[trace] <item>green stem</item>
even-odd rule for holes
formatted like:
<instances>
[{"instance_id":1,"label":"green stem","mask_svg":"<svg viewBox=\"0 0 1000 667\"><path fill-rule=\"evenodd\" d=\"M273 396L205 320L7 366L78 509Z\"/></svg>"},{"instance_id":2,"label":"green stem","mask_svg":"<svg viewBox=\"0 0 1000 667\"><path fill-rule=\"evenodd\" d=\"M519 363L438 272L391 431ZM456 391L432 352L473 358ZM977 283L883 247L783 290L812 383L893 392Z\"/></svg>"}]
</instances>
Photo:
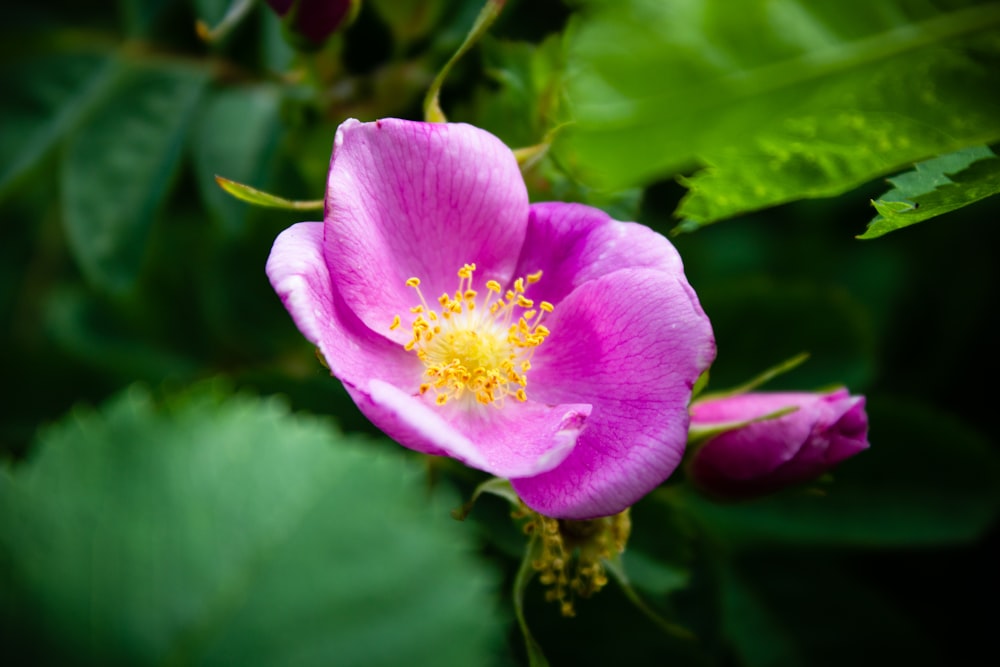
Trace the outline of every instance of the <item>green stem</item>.
<instances>
[{"instance_id":1,"label":"green stem","mask_svg":"<svg viewBox=\"0 0 1000 667\"><path fill-rule=\"evenodd\" d=\"M201 19L196 21L196 32L203 41L213 43L223 38L240 23L254 5L255 0L234 0L222 19L215 27L211 28Z\"/></svg>"},{"instance_id":2,"label":"green stem","mask_svg":"<svg viewBox=\"0 0 1000 667\"><path fill-rule=\"evenodd\" d=\"M324 206L324 200L291 200L271 194L221 176L216 175L215 179L218 185L229 194L240 200L259 207L289 210L306 211L322 210Z\"/></svg>"},{"instance_id":3,"label":"green stem","mask_svg":"<svg viewBox=\"0 0 1000 667\"><path fill-rule=\"evenodd\" d=\"M638 594L632 586L626 575L619 558L603 562L605 566L618 583L626 597L637 609L669 635L675 638L686 641L696 641L696 636L689 630L679 625L669 622L652 609Z\"/></svg>"},{"instance_id":4,"label":"green stem","mask_svg":"<svg viewBox=\"0 0 1000 667\"><path fill-rule=\"evenodd\" d=\"M452 57L447 61L433 81L426 95L424 103L424 117L427 122L446 122L447 119L440 107L439 98L440 90L447 76L454 65L479 39L487 30L500 13L505 4L506 0L487 0L470 31L461 45Z\"/></svg>"},{"instance_id":5,"label":"green stem","mask_svg":"<svg viewBox=\"0 0 1000 667\"><path fill-rule=\"evenodd\" d=\"M549 667L549 664L540 646L531 633L526 621L523 608L524 593L530 580L534 575L534 569L532 565L533 556L537 538L532 537L526 548L525 554L515 579L512 593L515 615L520 629L524 638L527 655L530 667Z\"/></svg>"}]
</instances>

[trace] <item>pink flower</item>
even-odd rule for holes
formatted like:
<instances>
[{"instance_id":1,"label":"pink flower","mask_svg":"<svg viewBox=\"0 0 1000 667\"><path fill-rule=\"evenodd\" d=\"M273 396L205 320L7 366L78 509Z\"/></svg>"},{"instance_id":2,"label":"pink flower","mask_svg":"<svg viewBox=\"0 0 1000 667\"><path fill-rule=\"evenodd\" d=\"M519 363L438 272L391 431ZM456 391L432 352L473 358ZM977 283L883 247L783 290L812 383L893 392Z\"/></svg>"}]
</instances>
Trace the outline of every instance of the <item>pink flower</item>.
<instances>
[{"instance_id":1,"label":"pink flower","mask_svg":"<svg viewBox=\"0 0 1000 667\"><path fill-rule=\"evenodd\" d=\"M320 45L346 21L350 19L357 8L358 0L267 0L267 2L276 13L284 18L288 30L305 38L308 44L315 46Z\"/></svg>"},{"instance_id":2,"label":"pink flower","mask_svg":"<svg viewBox=\"0 0 1000 667\"><path fill-rule=\"evenodd\" d=\"M266 272L303 335L319 348L331 370L370 420L402 445L427 454L452 456L468 465L510 480L525 503L543 515L565 518L588 518L619 513L663 481L678 465L686 443L691 386L715 356L711 326L686 278L677 252L666 239L641 225L615 221L600 210L577 204L551 203L529 204L525 185L511 150L490 133L465 124L433 124L387 119L369 124L349 119L338 128L330 168L324 222L294 224L275 240Z\"/></svg>"},{"instance_id":3,"label":"pink flower","mask_svg":"<svg viewBox=\"0 0 1000 667\"><path fill-rule=\"evenodd\" d=\"M750 393L696 402L691 406L692 428L708 428L756 419L790 408L797 408L788 414L743 425L710 438L693 455L688 472L693 482L711 495L734 499L751 497L774 491L789 485L814 479L838 463L869 447L867 436L868 426L864 397L849 395L845 388L826 394L804 393Z\"/></svg>"}]
</instances>

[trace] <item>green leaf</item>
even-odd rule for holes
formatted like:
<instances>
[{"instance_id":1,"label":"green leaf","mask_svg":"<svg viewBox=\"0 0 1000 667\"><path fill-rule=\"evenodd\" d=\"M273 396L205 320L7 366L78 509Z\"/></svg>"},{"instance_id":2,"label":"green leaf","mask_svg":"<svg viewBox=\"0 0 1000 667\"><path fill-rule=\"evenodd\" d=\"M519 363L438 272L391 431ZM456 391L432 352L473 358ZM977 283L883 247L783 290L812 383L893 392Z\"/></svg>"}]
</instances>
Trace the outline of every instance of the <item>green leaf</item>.
<instances>
[{"instance_id":1,"label":"green leaf","mask_svg":"<svg viewBox=\"0 0 1000 667\"><path fill-rule=\"evenodd\" d=\"M866 232L857 238L872 239L896 230L963 207L1000 192L1000 159L986 146L976 146L917 164L913 170L888 179L895 187L873 203L879 214L870 222Z\"/></svg>"},{"instance_id":2,"label":"green leaf","mask_svg":"<svg viewBox=\"0 0 1000 667\"><path fill-rule=\"evenodd\" d=\"M121 73L102 103L69 140L60 174L63 195L63 214L71 248L83 272L92 283L113 293L130 288L140 269L150 228L178 166L189 126L207 78L205 71L187 66L168 64L123 64Z\"/></svg>"},{"instance_id":3,"label":"green leaf","mask_svg":"<svg viewBox=\"0 0 1000 667\"><path fill-rule=\"evenodd\" d=\"M556 34L539 44L500 40L486 36L481 45L482 59L491 85L484 85L477 89L469 114L476 125L491 132L515 148L533 146L548 139L547 134L552 126L557 108L561 73L562 45Z\"/></svg>"},{"instance_id":4,"label":"green leaf","mask_svg":"<svg viewBox=\"0 0 1000 667\"><path fill-rule=\"evenodd\" d=\"M492 477L477 485L469 499L462 506L452 510L451 514L456 520L463 521L468 518L480 496L485 493L491 494L503 499L516 508L519 504L520 500L510 483L509 479Z\"/></svg>"},{"instance_id":5,"label":"green leaf","mask_svg":"<svg viewBox=\"0 0 1000 667\"><path fill-rule=\"evenodd\" d=\"M139 37L147 35L151 30L154 23L160 15L164 13L170 5L176 4L177 0L119 0L120 5L126 29L130 36Z\"/></svg>"},{"instance_id":6,"label":"green leaf","mask_svg":"<svg viewBox=\"0 0 1000 667\"><path fill-rule=\"evenodd\" d=\"M374 7L380 17L390 28L396 39L405 45L426 34L437 24L438 20L448 7L446 2L442 0L368 0L369 4Z\"/></svg>"},{"instance_id":7,"label":"green leaf","mask_svg":"<svg viewBox=\"0 0 1000 667\"><path fill-rule=\"evenodd\" d=\"M0 554L6 558L15 594L14 621L76 664L315 665L487 665L503 629L495 614L495 576L476 557L469 531L447 515L455 496L429 498L420 469L368 442L339 435L327 421L290 414L282 403L201 389L156 408L148 393L134 387L96 412L81 409L38 437L32 461L0 475Z\"/></svg>"},{"instance_id":8,"label":"green leaf","mask_svg":"<svg viewBox=\"0 0 1000 667\"><path fill-rule=\"evenodd\" d=\"M324 205L324 200L291 200L277 196L218 175L214 177L219 187L234 197L240 200L256 206L289 210L309 211L322 210Z\"/></svg>"},{"instance_id":9,"label":"green leaf","mask_svg":"<svg viewBox=\"0 0 1000 667\"><path fill-rule=\"evenodd\" d=\"M728 0L624 1L591 0L568 31L566 93L571 124L557 136L556 151L565 166L588 182L606 188L621 188L687 170L699 164L707 167L684 182L691 190L676 213L687 219L686 230L729 216L801 198L834 195L928 156L1000 138L1000 99L992 93L1000 87L1000 3L951 3L945 10L918 0L812 2L747 0L735 11Z\"/></svg>"},{"instance_id":10,"label":"green leaf","mask_svg":"<svg viewBox=\"0 0 1000 667\"><path fill-rule=\"evenodd\" d=\"M691 574L687 569L663 562L647 555L643 552L633 549L627 549L621 556L623 570L628 574L628 579L638 588L657 597L662 597L684 589L690 584Z\"/></svg>"},{"instance_id":11,"label":"green leaf","mask_svg":"<svg viewBox=\"0 0 1000 667\"><path fill-rule=\"evenodd\" d=\"M805 493L799 488L743 504L717 504L700 497L691 490L660 495L699 520L720 538L745 547L777 543L803 545L896 546L971 542L979 537L990 527L1000 511L1000 461L985 438L961 422L924 405L882 399L868 401L871 447L833 470L834 482L826 487L813 486L816 493Z\"/></svg>"},{"instance_id":12,"label":"green leaf","mask_svg":"<svg viewBox=\"0 0 1000 667\"><path fill-rule=\"evenodd\" d=\"M275 86L262 86L225 89L211 95L203 108L194 131L192 149L196 176L203 199L224 229L232 234L242 229L247 215L247 207L234 201L221 190L215 180L215 174L225 174L239 182L263 182L268 174L271 160L282 133L279 116L280 92Z\"/></svg>"},{"instance_id":13,"label":"green leaf","mask_svg":"<svg viewBox=\"0 0 1000 667\"><path fill-rule=\"evenodd\" d=\"M201 369L195 360L170 349L147 332L130 325L123 317L97 298L83 289L65 288L53 291L43 304L44 330L54 345L103 373L112 372L125 381L144 380L159 381L165 378L196 378Z\"/></svg>"},{"instance_id":14,"label":"green leaf","mask_svg":"<svg viewBox=\"0 0 1000 667\"><path fill-rule=\"evenodd\" d=\"M0 107L0 194L16 180L32 168L70 131L98 97L105 91L115 69L111 59L104 55L85 53L48 55L25 62L7 64L0 73L0 89L4 90L4 103Z\"/></svg>"}]
</instances>

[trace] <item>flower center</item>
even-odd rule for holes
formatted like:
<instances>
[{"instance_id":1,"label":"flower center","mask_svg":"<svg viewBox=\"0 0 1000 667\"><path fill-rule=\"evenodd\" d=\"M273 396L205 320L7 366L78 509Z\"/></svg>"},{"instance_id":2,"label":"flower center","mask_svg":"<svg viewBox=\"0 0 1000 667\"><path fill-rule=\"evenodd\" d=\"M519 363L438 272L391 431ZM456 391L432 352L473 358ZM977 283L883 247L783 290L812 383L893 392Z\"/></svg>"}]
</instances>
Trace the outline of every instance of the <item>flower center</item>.
<instances>
[{"instance_id":1,"label":"flower center","mask_svg":"<svg viewBox=\"0 0 1000 667\"><path fill-rule=\"evenodd\" d=\"M540 320L554 309L551 303L542 300L538 305L525 296L525 285L537 282L541 277L541 271L516 280L505 293L497 281L487 280L485 297L481 300L473 285L475 264L466 264L458 271L459 285L454 295L442 294L437 300L439 309L431 308L419 288L420 280L414 276L405 282L416 291L420 304L410 309L416 316L411 325L413 337L404 347L416 353L425 365L424 380L419 389L421 394L433 390L438 406L451 401L471 401L501 407L506 396L512 395L519 401L526 401L527 373L530 369L533 351L550 333ZM393 331L401 325L401 318L397 314L390 327Z\"/></svg>"}]
</instances>

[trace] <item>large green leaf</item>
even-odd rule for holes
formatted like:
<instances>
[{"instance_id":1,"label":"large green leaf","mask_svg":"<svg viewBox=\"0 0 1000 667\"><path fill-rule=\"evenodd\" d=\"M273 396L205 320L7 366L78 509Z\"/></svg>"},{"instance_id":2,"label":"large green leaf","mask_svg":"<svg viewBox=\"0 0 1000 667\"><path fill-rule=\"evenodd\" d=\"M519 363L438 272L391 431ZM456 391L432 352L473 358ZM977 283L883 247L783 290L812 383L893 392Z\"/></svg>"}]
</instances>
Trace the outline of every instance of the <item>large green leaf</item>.
<instances>
[{"instance_id":1,"label":"large green leaf","mask_svg":"<svg viewBox=\"0 0 1000 667\"><path fill-rule=\"evenodd\" d=\"M111 291L127 290L132 284L140 269L150 228L179 163L186 135L207 77L206 71L183 65L145 63L124 65L114 86L102 103L70 139L60 174L63 191L64 219L72 250L85 275L95 284Z\"/></svg>"},{"instance_id":2,"label":"large green leaf","mask_svg":"<svg viewBox=\"0 0 1000 667\"><path fill-rule=\"evenodd\" d=\"M106 88L115 70L110 57L86 52L45 56L22 62L7 63L0 72L0 87L4 92L4 102L0 107L0 194L19 177L32 168L74 125Z\"/></svg>"},{"instance_id":3,"label":"large green leaf","mask_svg":"<svg viewBox=\"0 0 1000 667\"><path fill-rule=\"evenodd\" d=\"M262 85L253 87L224 89L214 93L207 102L199 119L194 133L193 154L198 185L205 203L217 218L224 229L234 233L241 230L249 207L238 202L221 190L214 177L218 174L241 183L250 183L261 186L269 171L270 161L280 137L279 109L281 98L277 87Z\"/></svg>"},{"instance_id":4,"label":"large green leaf","mask_svg":"<svg viewBox=\"0 0 1000 667\"><path fill-rule=\"evenodd\" d=\"M566 93L571 124L559 136L559 153L566 166L590 183L614 189L672 175L700 164L708 166L685 182L692 190L677 212L688 220L687 228L793 199L833 195L923 158L1000 138L1000 23L1000 3L953 2L932 4L918 0L849 0L833 3L750 0L735 5L727 0L629 0L625 2L590 1L568 32Z\"/></svg>"},{"instance_id":5,"label":"large green leaf","mask_svg":"<svg viewBox=\"0 0 1000 667\"><path fill-rule=\"evenodd\" d=\"M0 475L0 558L16 596L0 607L13 612L3 623L36 636L41 646L56 647L74 664L325 665L486 665L502 630L494 610L494 576L474 555L470 531L448 515L457 499L428 494L422 471L372 443L341 436L326 421L289 414L282 403L202 390L157 408L146 391L134 387L97 412L81 409L39 436L32 461Z\"/></svg>"},{"instance_id":6,"label":"large green leaf","mask_svg":"<svg viewBox=\"0 0 1000 667\"><path fill-rule=\"evenodd\" d=\"M870 222L866 232L858 237L864 239L876 238L890 232L969 205L1000 192L1000 159L986 146L976 146L917 164L913 170L888 179L895 187L873 203L879 214Z\"/></svg>"},{"instance_id":7,"label":"large green leaf","mask_svg":"<svg viewBox=\"0 0 1000 667\"><path fill-rule=\"evenodd\" d=\"M987 440L960 421L926 406L900 401L870 401L869 406L871 448L835 469L832 485L813 485L813 494L794 488L770 497L739 504L716 504L688 490L662 494L658 497L673 501L678 509L689 513L720 538L743 547L770 544L868 546L896 546L970 542L978 538L992 525L1000 511L1000 461Z\"/></svg>"},{"instance_id":8,"label":"large green leaf","mask_svg":"<svg viewBox=\"0 0 1000 667\"><path fill-rule=\"evenodd\" d=\"M195 360L167 347L147 331L137 327L108 306L102 299L83 289L63 288L51 291L43 305L43 320L46 337L58 348L102 373L111 373L125 381L145 380L157 382L165 378L196 378L201 369Z\"/></svg>"}]
</instances>

